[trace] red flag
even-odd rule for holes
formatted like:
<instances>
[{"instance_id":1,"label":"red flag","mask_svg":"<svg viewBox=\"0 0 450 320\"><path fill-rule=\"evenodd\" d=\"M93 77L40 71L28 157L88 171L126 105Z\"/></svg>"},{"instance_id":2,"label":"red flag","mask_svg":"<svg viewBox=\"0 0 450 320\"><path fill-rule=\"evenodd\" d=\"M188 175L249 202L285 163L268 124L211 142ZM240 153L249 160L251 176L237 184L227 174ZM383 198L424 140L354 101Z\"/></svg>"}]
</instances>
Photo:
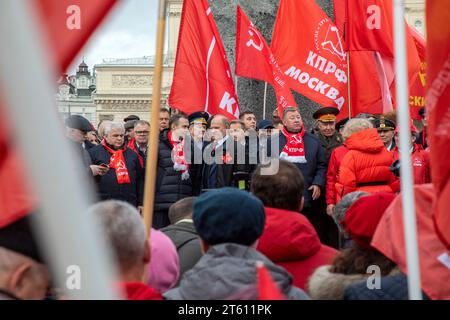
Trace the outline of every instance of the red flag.
<instances>
[{"instance_id":1,"label":"red flag","mask_svg":"<svg viewBox=\"0 0 450 320\"><path fill-rule=\"evenodd\" d=\"M290 106L297 106L296 102L287 84L287 80L265 40L261 34L245 14L238 4L237 9L236 53L236 58L235 71L236 75L252 78L270 83L274 88L277 98L278 110L281 118L284 108Z\"/></svg>"},{"instance_id":2,"label":"red flag","mask_svg":"<svg viewBox=\"0 0 450 320\"><path fill-rule=\"evenodd\" d=\"M206 111L212 114L222 114L231 119L238 119L240 111L229 65L223 45L207 0L184 0L181 19L177 52L174 71L173 81L169 98L169 105L188 114L197 111Z\"/></svg>"},{"instance_id":3,"label":"red flag","mask_svg":"<svg viewBox=\"0 0 450 320\"><path fill-rule=\"evenodd\" d=\"M32 3L36 6L36 14L40 16L44 27L42 31L46 32L47 41L54 56L49 61L54 61L61 72L66 69L106 14L117 0L98 0L94 1L82 0L37 0ZM23 167L22 160L16 150L3 114L5 110L0 98L0 216L0 228L25 215L36 208L36 200L31 194L26 179L23 175Z\"/></svg>"},{"instance_id":4,"label":"red flag","mask_svg":"<svg viewBox=\"0 0 450 320\"><path fill-rule=\"evenodd\" d=\"M416 214L419 263L422 290L433 300L446 300L450 299L450 273L449 252L437 236L433 220L433 213L431 209L435 196L435 191L431 184L414 186ZM371 244L382 253L396 264L401 271L407 274L407 264L403 212L402 197L398 195L388 208L379 223Z\"/></svg>"},{"instance_id":5,"label":"red flag","mask_svg":"<svg viewBox=\"0 0 450 320\"><path fill-rule=\"evenodd\" d=\"M35 3L45 29L47 40L53 54L60 68L61 73L65 71L80 50L117 1L117 0L52 0L36 0Z\"/></svg>"},{"instance_id":6,"label":"red flag","mask_svg":"<svg viewBox=\"0 0 450 320\"><path fill-rule=\"evenodd\" d=\"M259 300L285 300L285 298L279 289L277 285L273 280L269 272L262 262L258 262L256 266L257 270L257 274L258 290Z\"/></svg>"},{"instance_id":7,"label":"red flag","mask_svg":"<svg viewBox=\"0 0 450 320\"><path fill-rule=\"evenodd\" d=\"M314 1L281 0L275 24L272 42L272 51L282 69L287 76L289 86L295 90L321 105L338 107L341 111L341 117L347 108L340 109L347 104L347 73L346 56L341 36L337 28L321 9Z\"/></svg>"},{"instance_id":8,"label":"red flag","mask_svg":"<svg viewBox=\"0 0 450 320\"><path fill-rule=\"evenodd\" d=\"M411 110L411 116L413 119L420 120L421 118L418 112L420 108L425 106L426 84L426 46L425 39L413 28L409 26L409 30L413 39L418 56L420 60L420 66L418 70L414 81L410 82L410 93L409 102ZM412 51L411 54L413 54L413 48L407 52Z\"/></svg>"},{"instance_id":9,"label":"red flag","mask_svg":"<svg viewBox=\"0 0 450 320\"><path fill-rule=\"evenodd\" d=\"M392 0L347 0L347 32L346 43L349 51L379 51L383 56L394 57L393 40L393 29Z\"/></svg>"},{"instance_id":10,"label":"red flag","mask_svg":"<svg viewBox=\"0 0 450 320\"><path fill-rule=\"evenodd\" d=\"M447 150L450 144L450 92L449 88L450 70L450 25L448 22L450 19L450 2L438 0L427 0L426 15L427 13L427 58L428 72L427 76L428 80L426 112L428 117L428 140L430 148L432 179L436 191L435 214L436 225L442 238L450 250L450 163Z\"/></svg>"}]
</instances>

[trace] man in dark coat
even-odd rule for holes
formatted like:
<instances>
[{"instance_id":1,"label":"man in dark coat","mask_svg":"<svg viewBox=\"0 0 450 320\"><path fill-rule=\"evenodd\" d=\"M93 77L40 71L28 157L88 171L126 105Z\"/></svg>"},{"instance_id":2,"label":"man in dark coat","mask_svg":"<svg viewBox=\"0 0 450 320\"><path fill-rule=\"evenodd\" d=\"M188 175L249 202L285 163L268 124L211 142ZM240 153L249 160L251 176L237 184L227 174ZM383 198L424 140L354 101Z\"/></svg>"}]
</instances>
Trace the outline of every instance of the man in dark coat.
<instances>
[{"instance_id":1,"label":"man in dark coat","mask_svg":"<svg viewBox=\"0 0 450 320\"><path fill-rule=\"evenodd\" d=\"M326 107L318 109L313 115L313 119L317 120L318 133L317 131L316 134L320 141L325 153L325 157L327 165L330 159L332 151L343 143L343 139L339 132L338 133L335 126L336 122L336 117L339 113L339 109L332 107Z\"/></svg>"},{"instance_id":2,"label":"man in dark coat","mask_svg":"<svg viewBox=\"0 0 450 320\"><path fill-rule=\"evenodd\" d=\"M191 143L190 139L185 139L189 134L188 128L189 124L188 119L182 115L176 115L171 117L169 125L171 129L165 129L161 132L159 140L157 175L153 225L154 229L159 229L169 225L168 211L170 206L179 200L193 195L192 176L194 176L194 167L189 164L186 158L187 145Z\"/></svg>"},{"instance_id":3,"label":"man in dark coat","mask_svg":"<svg viewBox=\"0 0 450 320\"><path fill-rule=\"evenodd\" d=\"M136 207L142 205L143 201L143 179L144 181L143 169L139 162L138 155L124 145L125 130L122 123L110 123L106 126L104 141L99 145L89 150L89 153L94 164L108 169L106 174L96 179L100 200L114 199L125 201Z\"/></svg>"},{"instance_id":4,"label":"man in dark coat","mask_svg":"<svg viewBox=\"0 0 450 320\"><path fill-rule=\"evenodd\" d=\"M92 163L88 150L92 148L93 144L86 140L86 136L87 132L92 131L92 126L90 122L85 118L81 116L77 115L71 115L65 120L66 132L66 137L70 140L71 144L79 155L86 170L89 176L101 176L107 173L107 168L96 165Z\"/></svg>"},{"instance_id":5,"label":"man in dark coat","mask_svg":"<svg viewBox=\"0 0 450 320\"><path fill-rule=\"evenodd\" d=\"M340 133L336 129L336 117L339 113L338 109L334 107L324 107L319 109L313 114L313 118L317 121L317 126L318 130L316 134L324 150L325 155L326 167L328 167L332 151L343 143L343 139ZM322 242L335 248L338 248L339 244L339 235L337 227L333 220L326 212L326 204L325 193L322 193L319 199L314 204L314 212L316 213L314 217L316 230Z\"/></svg>"},{"instance_id":6,"label":"man in dark coat","mask_svg":"<svg viewBox=\"0 0 450 320\"><path fill-rule=\"evenodd\" d=\"M204 164L202 167L201 181L202 189L213 189L227 186L236 187L243 189L249 189L249 184L251 173L255 170L258 160L258 144L256 134L254 131L246 138L245 143L239 143L232 138L227 132L230 127L230 121L224 116L219 114L214 116L210 120L210 125L209 134L212 141L205 148L204 153L208 159L204 159Z\"/></svg>"},{"instance_id":7,"label":"man in dark coat","mask_svg":"<svg viewBox=\"0 0 450 320\"><path fill-rule=\"evenodd\" d=\"M326 172L327 168L326 165L324 152L319 140L313 135L309 133L305 130L299 110L295 107L287 107L283 113L283 128L280 134L272 136L268 142L268 154L274 157L282 158L296 165L303 175L305 184L304 199L304 209L301 211L309 218L316 213L312 211L313 202L320 197L321 191L325 186ZM278 150L271 150L272 146L272 139L278 139Z\"/></svg>"},{"instance_id":8,"label":"man in dark coat","mask_svg":"<svg viewBox=\"0 0 450 320\"><path fill-rule=\"evenodd\" d=\"M196 264L202 255L200 241L192 219L193 203L196 197L189 197L181 200L172 205L169 210L169 217L171 225L161 229L173 242L176 246L179 258L180 270L180 274L179 279L181 279L182 275Z\"/></svg>"}]
</instances>

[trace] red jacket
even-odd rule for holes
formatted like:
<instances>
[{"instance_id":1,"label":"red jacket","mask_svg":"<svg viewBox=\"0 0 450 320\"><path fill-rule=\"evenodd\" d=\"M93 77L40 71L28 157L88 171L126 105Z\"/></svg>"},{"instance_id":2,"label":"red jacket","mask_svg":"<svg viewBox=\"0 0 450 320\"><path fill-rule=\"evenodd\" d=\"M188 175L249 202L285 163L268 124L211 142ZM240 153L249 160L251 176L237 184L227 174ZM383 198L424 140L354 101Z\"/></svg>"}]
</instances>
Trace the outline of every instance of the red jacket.
<instances>
[{"instance_id":1,"label":"red jacket","mask_svg":"<svg viewBox=\"0 0 450 320\"><path fill-rule=\"evenodd\" d=\"M318 236L314 228L305 216L297 212L283 210L274 208L266 207L266 222L263 234L259 240L257 249L276 264L284 268L293 275L293 284L301 289L305 289L307 280L317 267L330 264L337 253L333 248L322 245Z\"/></svg>"},{"instance_id":2,"label":"red jacket","mask_svg":"<svg viewBox=\"0 0 450 320\"><path fill-rule=\"evenodd\" d=\"M164 300L161 294L157 291L151 287L141 282L122 282L118 284L121 289L126 296L127 300Z\"/></svg>"},{"instance_id":3,"label":"red jacket","mask_svg":"<svg viewBox=\"0 0 450 320\"><path fill-rule=\"evenodd\" d=\"M334 149L331 155L329 163L327 172L326 187L326 201L327 205L332 204L337 204L336 198L337 200L336 189L336 183L338 178L340 165L344 157L349 150L344 144Z\"/></svg>"},{"instance_id":4,"label":"red jacket","mask_svg":"<svg viewBox=\"0 0 450 320\"><path fill-rule=\"evenodd\" d=\"M429 152L423 149L423 147L419 144L414 144L412 155L412 161L414 180L414 184L422 184L431 183L430 163L430 159ZM394 160L398 160L400 157L398 146L392 150L394 156Z\"/></svg>"},{"instance_id":5,"label":"red jacket","mask_svg":"<svg viewBox=\"0 0 450 320\"><path fill-rule=\"evenodd\" d=\"M347 194L356 191L364 191L369 193L380 192L398 192L398 178L390 171L390 167L394 161L393 154L385 148L383 143L379 137L377 130L373 128L357 132L353 134L345 141L346 145L349 150L343 159L341 163L338 180L336 184L337 196L337 201Z\"/></svg>"}]
</instances>

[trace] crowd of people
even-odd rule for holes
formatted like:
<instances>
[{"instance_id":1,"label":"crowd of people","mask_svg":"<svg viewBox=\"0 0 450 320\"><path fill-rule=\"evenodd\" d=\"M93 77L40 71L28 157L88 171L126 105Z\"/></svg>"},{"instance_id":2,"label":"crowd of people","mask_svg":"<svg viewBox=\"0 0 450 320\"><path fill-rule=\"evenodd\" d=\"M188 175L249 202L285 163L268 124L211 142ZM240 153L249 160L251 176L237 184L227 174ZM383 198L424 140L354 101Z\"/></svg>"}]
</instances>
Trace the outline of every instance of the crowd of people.
<instances>
[{"instance_id":1,"label":"crowd of people","mask_svg":"<svg viewBox=\"0 0 450 320\"><path fill-rule=\"evenodd\" d=\"M239 120L231 121L224 116L198 112L188 115L161 108L159 115L159 137L153 226L149 240L140 214L143 201L145 172L149 145L150 123L132 115L120 122L102 121L96 128L83 116L73 115L65 120L66 135L78 152L85 168L87 181L93 181L100 201L90 209L89 214L98 216L115 255L120 273L118 288L130 300L155 299L259 299L256 265L262 262L285 299L355 299L367 297L368 267L378 267L384 285L370 298L389 299L407 299L406 275L392 256L387 256L372 243L377 227L400 190L398 160L401 156L397 146L398 132L393 114L375 115L361 114L354 118L337 121L339 110L331 107L321 108L314 113L315 127L308 131L297 107L287 107L280 116L275 109L272 119L257 121L255 113L249 111L241 113ZM52 278L30 230L29 216L0 229L0 299L41 299L52 295L48 288ZM426 140L426 120L424 112L422 133L411 123L411 150L415 184L431 183L430 164ZM278 160L276 174L267 174L265 158ZM434 297L426 290L424 298Z\"/></svg>"}]
</instances>

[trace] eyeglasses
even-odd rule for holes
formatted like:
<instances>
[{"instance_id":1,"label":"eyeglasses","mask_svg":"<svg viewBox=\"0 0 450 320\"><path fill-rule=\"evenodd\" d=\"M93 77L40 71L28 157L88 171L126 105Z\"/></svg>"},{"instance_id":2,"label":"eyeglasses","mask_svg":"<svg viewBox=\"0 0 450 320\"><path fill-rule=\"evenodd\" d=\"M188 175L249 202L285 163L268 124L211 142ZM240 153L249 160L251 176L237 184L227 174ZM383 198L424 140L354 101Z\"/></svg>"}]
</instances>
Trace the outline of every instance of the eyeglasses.
<instances>
[{"instance_id":1,"label":"eyeglasses","mask_svg":"<svg viewBox=\"0 0 450 320\"><path fill-rule=\"evenodd\" d=\"M135 134L138 135L148 135L149 133L149 131L135 131Z\"/></svg>"}]
</instances>

